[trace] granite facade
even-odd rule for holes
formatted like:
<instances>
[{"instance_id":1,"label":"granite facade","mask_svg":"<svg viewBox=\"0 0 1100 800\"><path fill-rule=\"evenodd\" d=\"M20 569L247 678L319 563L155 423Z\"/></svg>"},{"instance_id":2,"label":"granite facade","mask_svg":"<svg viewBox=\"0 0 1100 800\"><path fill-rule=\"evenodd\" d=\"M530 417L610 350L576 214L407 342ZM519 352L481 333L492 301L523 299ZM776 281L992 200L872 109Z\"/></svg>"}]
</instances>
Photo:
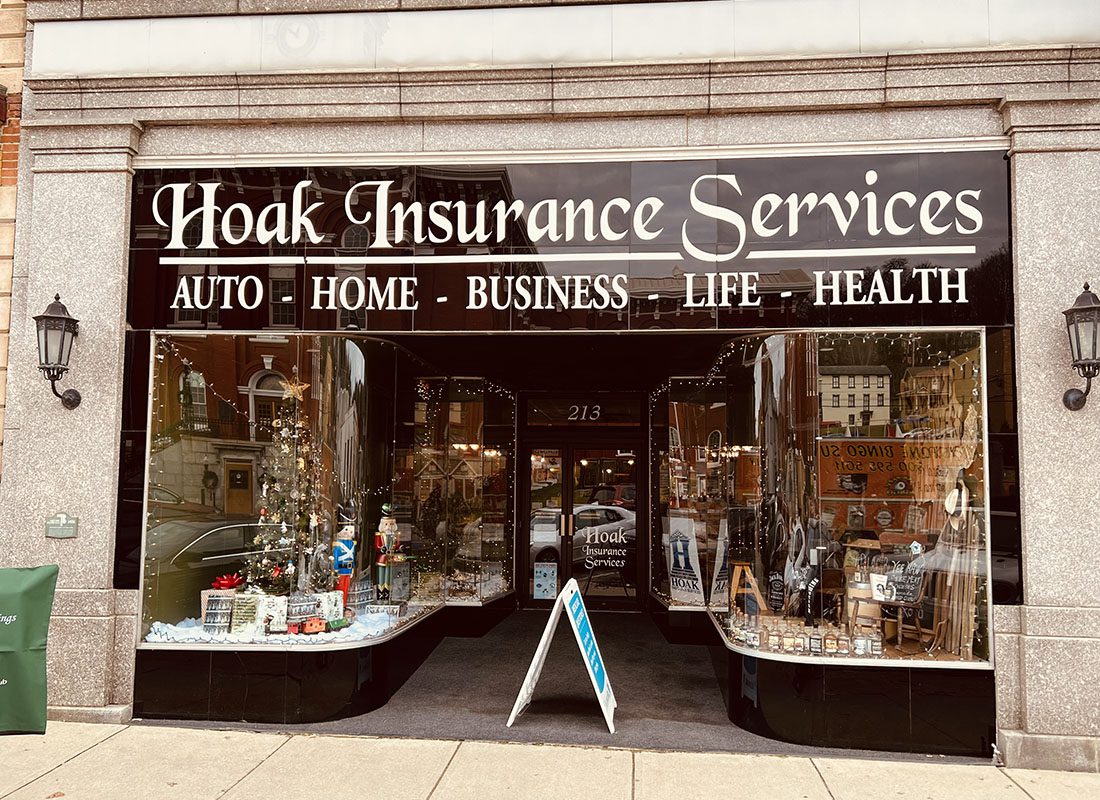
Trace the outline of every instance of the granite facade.
<instances>
[{"instance_id":1,"label":"granite facade","mask_svg":"<svg viewBox=\"0 0 1100 800\"><path fill-rule=\"evenodd\" d=\"M1002 748L1009 764L1089 770L1100 769L1096 754L1100 733L1100 705L1093 685L1100 670L1100 579L1095 573L1094 522L1100 512L1100 472L1092 463L1097 457L1081 436L1100 421L1100 405L1090 403L1077 413L1062 407L1061 392L1083 382L1066 367L1070 354L1059 310L1069 305L1087 279L1096 284L1095 266L1100 260L1100 250L1091 216L1100 204L1100 152L1100 103L1088 95L1061 103L1047 99L1004 104L1005 127L1013 142L1012 175L1018 340L1020 435L1025 604L1020 610L1018 630L1007 650L1018 657L1018 677L1005 681L1006 709L1018 709L1018 726L1002 728Z\"/></svg>"}]
</instances>

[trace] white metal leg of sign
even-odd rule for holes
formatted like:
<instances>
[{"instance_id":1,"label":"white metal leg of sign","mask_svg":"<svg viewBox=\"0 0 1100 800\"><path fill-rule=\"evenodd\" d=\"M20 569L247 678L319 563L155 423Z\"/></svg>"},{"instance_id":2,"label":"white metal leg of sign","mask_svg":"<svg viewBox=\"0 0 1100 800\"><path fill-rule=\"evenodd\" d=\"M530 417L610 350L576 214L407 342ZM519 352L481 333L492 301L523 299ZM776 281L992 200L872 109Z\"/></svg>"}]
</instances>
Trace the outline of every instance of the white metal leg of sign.
<instances>
[{"instance_id":1,"label":"white metal leg of sign","mask_svg":"<svg viewBox=\"0 0 1100 800\"><path fill-rule=\"evenodd\" d=\"M529 706L563 609L567 615L607 725L611 733L615 732L613 716L617 704L578 585L575 579L570 579L555 600L550 616L512 710L506 726L511 727L515 721Z\"/></svg>"}]
</instances>

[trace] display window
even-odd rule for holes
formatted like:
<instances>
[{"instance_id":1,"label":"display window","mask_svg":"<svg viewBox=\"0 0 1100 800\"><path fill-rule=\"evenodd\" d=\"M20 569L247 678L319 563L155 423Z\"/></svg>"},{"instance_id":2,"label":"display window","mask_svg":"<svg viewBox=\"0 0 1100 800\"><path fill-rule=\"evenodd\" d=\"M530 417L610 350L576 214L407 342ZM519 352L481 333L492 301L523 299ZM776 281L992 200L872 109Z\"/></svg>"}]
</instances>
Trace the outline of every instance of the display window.
<instances>
[{"instance_id":1,"label":"display window","mask_svg":"<svg viewBox=\"0 0 1100 800\"><path fill-rule=\"evenodd\" d=\"M510 393L483 380L439 378L435 369L392 343L352 335L263 334L251 335L188 334L154 335L143 567L142 646L348 646L385 637L450 602L482 604L511 590L512 560L510 461L515 399Z\"/></svg>"},{"instance_id":2,"label":"display window","mask_svg":"<svg viewBox=\"0 0 1100 800\"><path fill-rule=\"evenodd\" d=\"M653 549L655 593L672 607L708 607L733 648L775 658L894 660L935 665L984 664L990 660L985 444L984 334L980 330L783 332L731 340L706 377L675 380L654 395L654 464L661 474L657 513L664 529ZM857 407L853 416L830 401L832 385L849 381L882 387L882 402Z\"/></svg>"}]
</instances>

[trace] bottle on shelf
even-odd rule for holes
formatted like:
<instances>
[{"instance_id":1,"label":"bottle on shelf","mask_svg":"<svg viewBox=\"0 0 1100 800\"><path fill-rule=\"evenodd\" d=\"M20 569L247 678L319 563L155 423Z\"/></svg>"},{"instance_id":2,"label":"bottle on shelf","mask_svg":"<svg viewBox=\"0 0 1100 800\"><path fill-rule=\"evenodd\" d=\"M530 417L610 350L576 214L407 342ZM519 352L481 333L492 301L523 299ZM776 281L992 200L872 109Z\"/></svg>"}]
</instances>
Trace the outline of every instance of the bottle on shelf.
<instances>
[{"instance_id":1,"label":"bottle on shelf","mask_svg":"<svg viewBox=\"0 0 1100 800\"><path fill-rule=\"evenodd\" d=\"M799 624L796 631L797 645L796 652L806 654L810 652L809 633L803 625Z\"/></svg>"},{"instance_id":2,"label":"bottle on shelf","mask_svg":"<svg viewBox=\"0 0 1100 800\"><path fill-rule=\"evenodd\" d=\"M869 639L869 648L871 657L882 658L884 654L884 643L881 631L877 627L871 631Z\"/></svg>"},{"instance_id":3,"label":"bottle on shelf","mask_svg":"<svg viewBox=\"0 0 1100 800\"><path fill-rule=\"evenodd\" d=\"M823 637L822 643L823 653L827 656L834 656L838 654L838 635L835 628L829 627Z\"/></svg>"},{"instance_id":4,"label":"bottle on shelf","mask_svg":"<svg viewBox=\"0 0 1100 800\"><path fill-rule=\"evenodd\" d=\"M783 649L784 653L793 653L797 651L798 645L796 633L793 627L789 622L785 621L782 635Z\"/></svg>"},{"instance_id":5,"label":"bottle on shelf","mask_svg":"<svg viewBox=\"0 0 1100 800\"><path fill-rule=\"evenodd\" d=\"M815 626L809 633L809 654L819 656L823 654L823 635L821 629Z\"/></svg>"},{"instance_id":6,"label":"bottle on shelf","mask_svg":"<svg viewBox=\"0 0 1100 800\"><path fill-rule=\"evenodd\" d=\"M756 646L760 649L769 649L769 645L770 633L768 627L762 623L760 623L756 630L755 635Z\"/></svg>"}]
</instances>

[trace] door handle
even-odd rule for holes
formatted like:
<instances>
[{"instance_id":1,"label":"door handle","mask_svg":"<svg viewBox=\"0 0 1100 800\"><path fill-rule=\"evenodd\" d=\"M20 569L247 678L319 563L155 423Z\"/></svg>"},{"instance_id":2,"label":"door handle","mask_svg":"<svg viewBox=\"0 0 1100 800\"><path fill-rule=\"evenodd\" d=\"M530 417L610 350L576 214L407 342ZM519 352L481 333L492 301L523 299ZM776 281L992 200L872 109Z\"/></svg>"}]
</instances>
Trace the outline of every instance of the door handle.
<instances>
[{"instance_id":1,"label":"door handle","mask_svg":"<svg viewBox=\"0 0 1100 800\"><path fill-rule=\"evenodd\" d=\"M566 535L569 540L572 540L574 533L574 524L573 517L571 514L568 518L567 527L567 533Z\"/></svg>"}]
</instances>

